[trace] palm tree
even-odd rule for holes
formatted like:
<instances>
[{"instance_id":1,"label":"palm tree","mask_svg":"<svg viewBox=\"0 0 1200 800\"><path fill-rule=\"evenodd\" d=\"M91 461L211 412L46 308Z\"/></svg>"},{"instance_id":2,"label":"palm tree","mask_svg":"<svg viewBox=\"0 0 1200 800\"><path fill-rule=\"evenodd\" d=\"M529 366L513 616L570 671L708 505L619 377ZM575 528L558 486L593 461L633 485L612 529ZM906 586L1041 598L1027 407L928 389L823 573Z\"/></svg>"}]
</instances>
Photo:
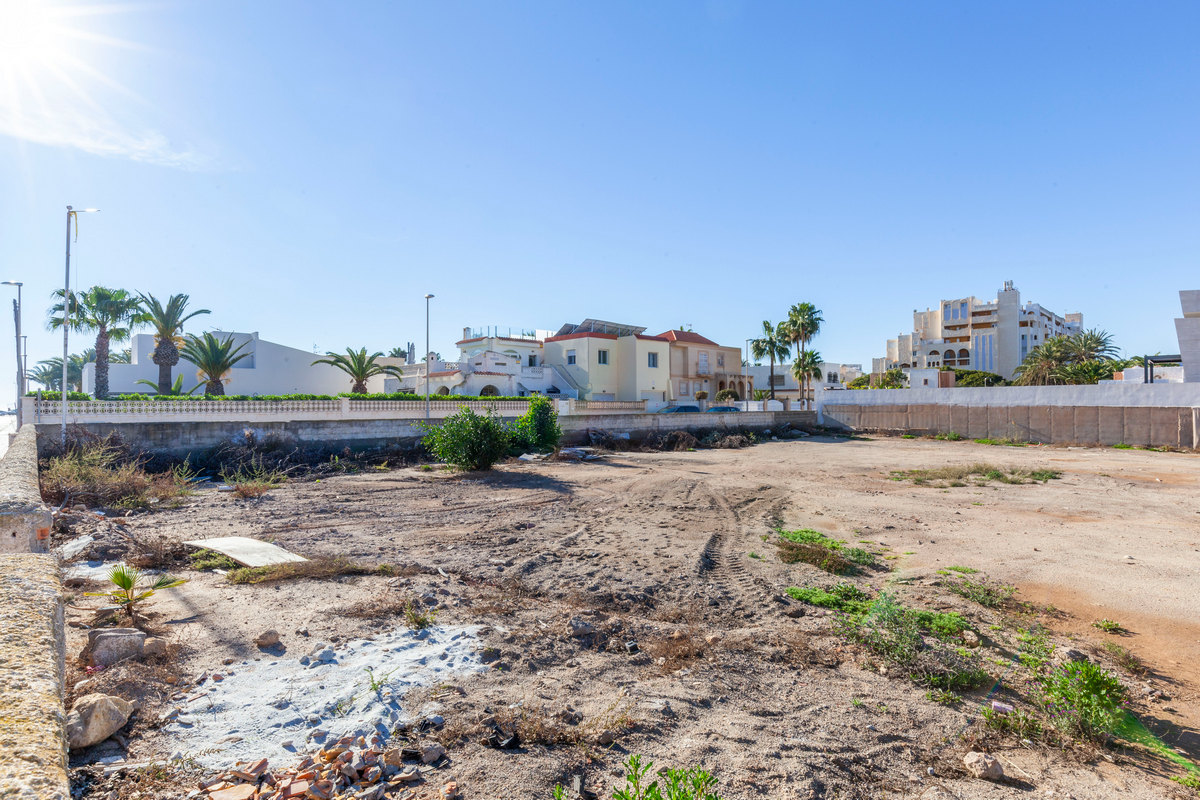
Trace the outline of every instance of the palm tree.
<instances>
[{"instance_id":1,"label":"palm tree","mask_svg":"<svg viewBox=\"0 0 1200 800\"><path fill-rule=\"evenodd\" d=\"M793 375L802 388L802 402L807 402L807 392L805 388L813 377L821 378L823 374L823 364L820 354L816 351L809 351L805 352L792 366Z\"/></svg>"},{"instance_id":2,"label":"palm tree","mask_svg":"<svg viewBox=\"0 0 1200 800\"><path fill-rule=\"evenodd\" d=\"M108 395L108 371L110 360L110 343L127 341L134 327L146 323L148 318L143 309L141 299L122 289L111 289L100 286L94 286L80 294L71 293L64 303L62 290L55 291L55 296L61 299L50 309L49 329L54 330L62 327L64 308L70 308L70 327L77 332L96 332L95 349L96 353L95 394L96 399L105 399Z\"/></svg>"},{"instance_id":3,"label":"palm tree","mask_svg":"<svg viewBox=\"0 0 1200 800\"><path fill-rule=\"evenodd\" d=\"M789 309L788 318L786 322L790 340L796 344L798 356L796 361L805 362L804 354L811 339L817 335L824 320L819 309L811 303L803 302L794 305ZM807 380L801 384L802 399L807 403Z\"/></svg>"},{"instance_id":4,"label":"palm tree","mask_svg":"<svg viewBox=\"0 0 1200 800\"><path fill-rule=\"evenodd\" d=\"M115 353L110 353L110 364L131 364L131 357L132 355L131 348L125 348Z\"/></svg>"},{"instance_id":5,"label":"palm tree","mask_svg":"<svg viewBox=\"0 0 1200 800\"><path fill-rule=\"evenodd\" d=\"M1118 348L1113 344L1112 336L1102 329L1089 329L1068 338L1066 342L1068 352L1073 361L1084 361L1112 359L1118 355Z\"/></svg>"},{"instance_id":6,"label":"palm tree","mask_svg":"<svg viewBox=\"0 0 1200 800\"><path fill-rule=\"evenodd\" d=\"M375 362L384 355L380 351L368 356L365 347L357 351L348 347L345 355L327 352L325 358L313 361L312 365L323 364L333 366L347 373L350 377L352 385L351 394L367 394L367 382L372 376L385 375L402 376L398 367L384 366Z\"/></svg>"},{"instance_id":7,"label":"palm tree","mask_svg":"<svg viewBox=\"0 0 1200 800\"><path fill-rule=\"evenodd\" d=\"M751 340L751 353L756 360L768 357L770 363L769 386L770 399L775 399L774 390L775 386L774 375L774 367L777 357L782 361L788 356L790 349L784 323L774 326L765 319L762 324L764 336Z\"/></svg>"},{"instance_id":8,"label":"palm tree","mask_svg":"<svg viewBox=\"0 0 1200 800\"><path fill-rule=\"evenodd\" d=\"M159 391L159 386L157 382L144 379L140 379L135 383L150 387L152 390L151 394L157 395L180 396L186 394L191 395L205 383L198 384L190 390L185 393L183 389L183 375L181 374L176 376L173 384L169 387L169 391L164 393Z\"/></svg>"},{"instance_id":9,"label":"palm tree","mask_svg":"<svg viewBox=\"0 0 1200 800\"><path fill-rule=\"evenodd\" d=\"M177 294L170 296L165 306L155 297L149 294L140 294L150 324L154 329L155 349L151 359L159 368L157 387L157 394L169 394L172 386L172 369L179 361L179 348L183 343L183 326L186 321L198 315L211 313L207 308L185 313L189 299L188 294Z\"/></svg>"},{"instance_id":10,"label":"palm tree","mask_svg":"<svg viewBox=\"0 0 1200 800\"><path fill-rule=\"evenodd\" d=\"M394 347L390 349L387 355L394 358L399 357L407 357L407 349L403 347Z\"/></svg>"},{"instance_id":11,"label":"palm tree","mask_svg":"<svg viewBox=\"0 0 1200 800\"><path fill-rule=\"evenodd\" d=\"M1031 350L1015 371L1017 385L1071 385L1090 384L1112 377L1114 371L1124 367L1126 363L1116 357L1118 350L1107 332L1096 329L1090 329L1069 337L1062 336L1049 339Z\"/></svg>"},{"instance_id":12,"label":"palm tree","mask_svg":"<svg viewBox=\"0 0 1200 800\"><path fill-rule=\"evenodd\" d=\"M57 365L51 364L49 360L40 362L26 373L28 380L41 384L48 391L61 391L62 377L61 358L57 358Z\"/></svg>"},{"instance_id":13,"label":"palm tree","mask_svg":"<svg viewBox=\"0 0 1200 800\"><path fill-rule=\"evenodd\" d=\"M202 337L188 335L180 352L182 357L197 367L197 377L205 385L205 396L223 396L226 377L236 363L252 354L239 352L249 342L243 342L234 349L232 334L223 341L219 341L211 332L205 332Z\"/></svg>"}]
</instances>

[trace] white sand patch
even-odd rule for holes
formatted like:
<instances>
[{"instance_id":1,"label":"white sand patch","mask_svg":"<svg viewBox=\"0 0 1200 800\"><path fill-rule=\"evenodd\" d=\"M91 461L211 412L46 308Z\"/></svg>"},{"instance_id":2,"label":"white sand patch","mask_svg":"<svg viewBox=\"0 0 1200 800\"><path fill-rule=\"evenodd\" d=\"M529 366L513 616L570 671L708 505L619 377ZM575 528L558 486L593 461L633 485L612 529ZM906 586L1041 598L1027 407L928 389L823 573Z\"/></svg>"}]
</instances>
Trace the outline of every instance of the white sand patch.
<instances>
[{"instance_id":1,"label":"white sand patch","mask_svg":"<svg viewBox=\"0 0 1200 800\"><path fill-rule=\"evenodd\" d=\"M387 738L397 723L409 719L400 702L410 689L433 685L456 673L483 670L478 654L477 627L436 626L419 632L401 628L369 640L356 640L336 647L317 644L307 656L243 662L229 667L219 682L212 676L200 687L193 690L164 727L173 752L215 768L265 757L279 767L297 760L296 754L318 749L321 744L347 735Z\"/></svg>"}]
</instances>

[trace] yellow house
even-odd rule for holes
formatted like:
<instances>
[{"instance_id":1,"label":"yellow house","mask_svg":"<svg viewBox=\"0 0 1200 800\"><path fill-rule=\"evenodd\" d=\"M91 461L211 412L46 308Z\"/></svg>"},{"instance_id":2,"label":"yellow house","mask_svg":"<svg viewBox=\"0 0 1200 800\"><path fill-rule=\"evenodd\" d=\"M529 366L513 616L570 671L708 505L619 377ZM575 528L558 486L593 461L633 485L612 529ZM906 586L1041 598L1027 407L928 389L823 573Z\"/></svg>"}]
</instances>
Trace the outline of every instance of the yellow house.
<instances>
[{"instance_id":1,"label":"yellow house","mask_svg":"<svg viewBox=\"0 0 1200 800\"><path fill-rule=\"evenodd\" d=\"M596 401L667 401L670 396L669 360L671 344L663 337L646 335L643 328L589 319L577 325L564 325L555 336L543 340L543 357L545 365L553 367L568 380L581 399Z\"/></svg>"},{"instance_id":2,"label":"yellow house","mask_svg":"<svg viewBox=\"0 0 1200 800\"><path fill-rule=\"evenodd\" d=\"M711 402L722 389L732 389L740 400L748 399L753 392L753 380L742 367L742 354L740 348L722 346L692 331L670 330L657 337L670 342L670 378L673 397L680 400L693 399L698 391L706 391Z\"/></svg>"}]
</instances>

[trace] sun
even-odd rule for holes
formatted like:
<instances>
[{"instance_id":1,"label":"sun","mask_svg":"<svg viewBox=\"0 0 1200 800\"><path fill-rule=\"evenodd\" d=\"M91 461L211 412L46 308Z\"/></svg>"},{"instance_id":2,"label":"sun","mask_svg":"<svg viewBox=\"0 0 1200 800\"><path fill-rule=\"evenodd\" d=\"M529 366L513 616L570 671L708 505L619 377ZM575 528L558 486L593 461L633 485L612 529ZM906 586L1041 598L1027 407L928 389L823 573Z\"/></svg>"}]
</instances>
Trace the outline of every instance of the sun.
<instances>
[{"instance_id":1,"label":"sun","mask_svg":"<svg viewBox=\"0 0 1200 800\"><path fill-rule=\"evenodd\" d=\"M30 75L43 72L61 60L74 31L64 23L68 10L40 0L0 0L0 75L11 76L18 74Z\"/></svg>"}]
</instances>

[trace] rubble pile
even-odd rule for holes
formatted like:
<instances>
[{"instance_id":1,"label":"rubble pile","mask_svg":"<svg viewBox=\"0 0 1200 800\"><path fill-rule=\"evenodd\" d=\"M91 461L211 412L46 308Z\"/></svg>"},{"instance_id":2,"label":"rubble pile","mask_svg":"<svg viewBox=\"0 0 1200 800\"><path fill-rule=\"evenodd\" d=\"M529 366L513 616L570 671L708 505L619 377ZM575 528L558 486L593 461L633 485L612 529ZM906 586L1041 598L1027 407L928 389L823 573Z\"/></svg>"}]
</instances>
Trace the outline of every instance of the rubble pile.
<instances>
[{"instance_id":1,"label":"rubble pile","mask_svg":"<svg viewBox=\"0 0 1200 800\"><path fill-rule=\"evenodd\" d=\"M209 800L401 800L429 797L450 800L459 796L457 784L452 780L447 781L434 793L429 785L439 783L436 778L439 769L447 765L446 752L442 745L432 742L417 745L385 746L379 736L368 742L363 736L343 738L330 743L290 768L271 771L266 758L253 763L239 762L234 767L202 781L188 797Z\"/></svg>"}]
</instances>

